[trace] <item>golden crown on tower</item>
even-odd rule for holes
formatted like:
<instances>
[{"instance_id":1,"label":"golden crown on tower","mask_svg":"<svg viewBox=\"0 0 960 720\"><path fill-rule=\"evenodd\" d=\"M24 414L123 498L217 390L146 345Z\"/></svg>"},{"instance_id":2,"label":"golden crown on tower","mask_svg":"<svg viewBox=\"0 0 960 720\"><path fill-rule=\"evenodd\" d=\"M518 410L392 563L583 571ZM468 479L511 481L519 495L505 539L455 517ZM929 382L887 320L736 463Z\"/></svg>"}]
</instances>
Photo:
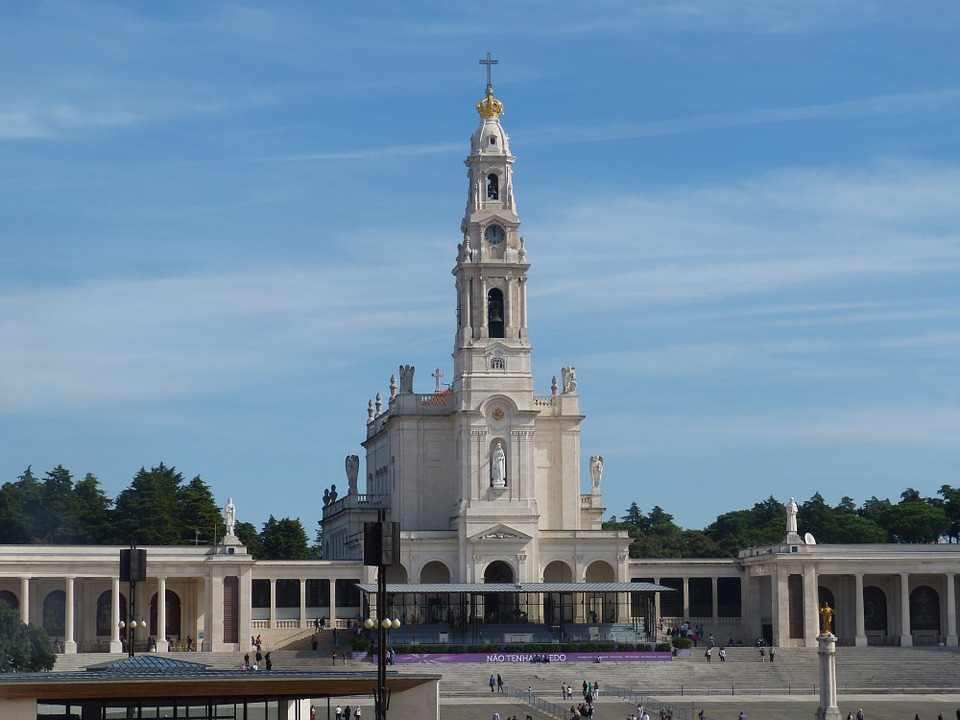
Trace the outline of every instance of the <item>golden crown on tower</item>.
<instances>
[{"instance_id":1,"label":"golden crown on tower","mask_svg":"<svg viewBox=\"0 0 960 720\"><path fill-rule=\"evenodd\" d=\"M492 88L488 88L485 98L476 103L476 108L481 117L486 118L498 118L503 110L503 104L493 96Z\"/></svg>"}]
</instances>

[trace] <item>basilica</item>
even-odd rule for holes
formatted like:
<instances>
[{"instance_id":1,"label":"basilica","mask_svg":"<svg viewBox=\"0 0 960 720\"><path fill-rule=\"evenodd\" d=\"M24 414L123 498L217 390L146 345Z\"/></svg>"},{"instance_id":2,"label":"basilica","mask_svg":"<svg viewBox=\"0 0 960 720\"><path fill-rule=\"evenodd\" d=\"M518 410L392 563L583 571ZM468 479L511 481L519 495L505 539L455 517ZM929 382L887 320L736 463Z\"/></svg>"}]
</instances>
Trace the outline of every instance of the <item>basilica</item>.
<instances>
[{"instance_id":1,"label":"basilica","mask_svg":"<svg viewBox=\"0 0 960 720\"><path fill-rule=\"evenodd\" d=\"M761 638L777 646L816 647L825 605L839 645L957 645L957 573L960 551L950 545L821 545L798 527L792 502L781 544L751 548L732 559L631 559L626 532L602 530L603 459L581 457L579 393L575 367L559 367L548 394L535 394L531 364L532 345L526 299L528 281L536 282L517 207L510 139L501 123L502 106L489 79L467 155L466 203L458 243L450 244L456 317L449 385L439 367L431 375L400 364L386 394L370 400L362 445L366 455L345 457L346 492L326 492L322 514L324 559L316 561L255 561L232 532L232 503L227 537L214 547L147 547L147 577L134 585L119 581L117 547L0 546L0 600L19 610L22 620L43 626L61 652L121 652L126 628L135 622L134 641L152 643L159 653L188 646L209 651L247 650L254 635L278 649L309 639L322 618L326 627L341 627L377 612L369 597L376 570L363 564L364 524L383 515L400 526L399 563L387 569L391 604L381 612L398 620L395 639L442 645L459 637L468 641L656 640L664 626L687 620L726 642L750 644ZM585 463L591 477L580 478Z\"/></svg>"}]
</instances>

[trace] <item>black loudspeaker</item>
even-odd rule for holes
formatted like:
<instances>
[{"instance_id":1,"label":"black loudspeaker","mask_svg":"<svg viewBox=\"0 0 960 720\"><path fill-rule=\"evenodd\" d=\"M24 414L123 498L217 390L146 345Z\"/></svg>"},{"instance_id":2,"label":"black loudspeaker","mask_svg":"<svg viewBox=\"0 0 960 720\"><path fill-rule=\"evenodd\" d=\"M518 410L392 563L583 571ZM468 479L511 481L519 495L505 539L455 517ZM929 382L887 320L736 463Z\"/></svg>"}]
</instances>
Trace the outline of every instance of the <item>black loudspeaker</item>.
<instances>
[{"instance_id":1,"label":"black loudspeaker","mask_svg":"<svg viewBox=\"0 0 960 720\"><path fill-rule=\"evenodd\" d=\"M141 582L145 582L147 577L146 573L147 569L146 550L140 549L125 549L120 551L120 582L130 583Z\"/></svg>"},{"instance_id":2,"label":"black loudspeaker","mask_svg":"<svg viewBox=\"0 0 960 720\"><path fill-rule=\"evenodd\" d=\"M400 524L395 522L378 522L364 522L364 547L363 564L369 566L391 566L400 565Z\"/></svg>"}]
</instances>

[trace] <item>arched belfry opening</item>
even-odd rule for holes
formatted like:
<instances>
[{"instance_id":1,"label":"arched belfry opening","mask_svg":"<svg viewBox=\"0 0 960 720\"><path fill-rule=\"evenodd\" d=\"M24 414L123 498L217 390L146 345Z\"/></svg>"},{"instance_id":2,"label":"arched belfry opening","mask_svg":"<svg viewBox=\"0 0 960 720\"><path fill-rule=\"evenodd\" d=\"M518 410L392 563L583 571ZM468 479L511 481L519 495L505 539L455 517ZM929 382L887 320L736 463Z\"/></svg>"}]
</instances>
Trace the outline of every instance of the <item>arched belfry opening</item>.
<instances>
[{"instance_id":1,"label":"arched belfry opening","mask_svg":"<svg viewBox=\"0 0 960 720\"><path fill-rule=\"evenodd\" d=\"M499 176L495 173L491 173L487 175L487 200L499 200Z\"/></svg>"},{"instance_id":2,"label":"arched belfry opening","mask_svg":"<svg viewBox=\"0 0 960 720\"><path fill-rule=\"evenodd\" d=\"M505 327L504 316L504 303L503 294L501 290L494 288L489 291L487 299L488 309L488 325L490 338L504 338Z\"/></svg>"}]
</instances>

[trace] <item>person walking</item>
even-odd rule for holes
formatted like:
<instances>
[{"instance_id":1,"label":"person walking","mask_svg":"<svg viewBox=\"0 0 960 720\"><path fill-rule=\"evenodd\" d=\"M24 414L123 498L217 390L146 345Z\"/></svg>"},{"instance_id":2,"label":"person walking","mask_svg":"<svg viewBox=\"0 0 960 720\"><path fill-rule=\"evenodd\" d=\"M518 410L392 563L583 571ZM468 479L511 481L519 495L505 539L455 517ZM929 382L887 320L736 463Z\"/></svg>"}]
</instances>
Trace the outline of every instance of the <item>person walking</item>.
<instances>
[{"instance_id":1,"label":"person walking","mask_svg":"<svg viewBox=\"0 0 960 720\"><path fill-rule=\"evenodd\" d=\"M500 674L497 674L496 678L498 691L499 693L503 693L503 682L502 678Z\"/></svg>"},{"instance_id":2,"label":"person walking","mask_svg":"<svg viewBox=\"0 0 960 720\"><path fill-rule=\"evenodd\" d=\"M726 656L726 652L725 647L721 646L718 653L720 662L722 663L725 662Z\"/></svg>"},{"instance_id":3,"label":"person walking","mask_svg":"<svg viewBox=\"0 0 960 720\"><path fill-rule=\"evenodd\" d=\"M489 679L489 685L491 693L495 692L496 680L495 676L492 673Z\"/></svg>"},{"instance_id":4,"label":"person walking","mask_svg":"<svg viewBox=\"0 0 960 720\"><path fill-rule=\"evenodd\" d=\"M338 720L342 720L342 717L343 711L340 705L337 705L336 709L335 710L335 719Z\"/></svg>"}]
</instances>

